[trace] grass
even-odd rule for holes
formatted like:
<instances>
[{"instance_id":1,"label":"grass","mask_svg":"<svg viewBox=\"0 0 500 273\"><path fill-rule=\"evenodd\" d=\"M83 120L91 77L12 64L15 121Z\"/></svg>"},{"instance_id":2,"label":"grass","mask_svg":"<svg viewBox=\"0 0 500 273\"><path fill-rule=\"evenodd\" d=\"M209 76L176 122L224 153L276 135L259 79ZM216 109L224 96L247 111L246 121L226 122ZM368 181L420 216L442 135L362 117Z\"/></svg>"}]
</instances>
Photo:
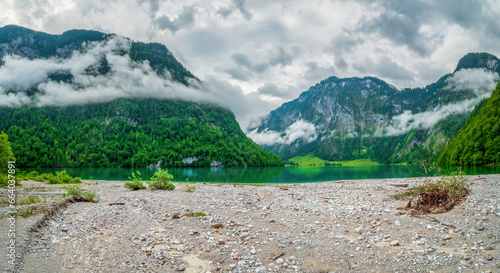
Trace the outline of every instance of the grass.
<instances>
[{"instance_id":1,"label":"grass","mask_svg":"<svg viewBox=\"0 0 500 273\"><path fill-rule=\"evenodd\" d=\"M332 161L324 160L318 157L317 157L310 154L305 156L298 156L287 160L295 165L304 166L318 166L335 165L347 167L360 167L380 165L380 164L370 159L358 159L350 161Z\"/></svg>"},{"instance_id":2,"label":"grass","mask_svg":"<svg viewBox=\"0 0 500 273\"><path fill-rule=\"evenodd\" d=\"M331 162L335 165L339 165L339 164L345 167L359 167L374 166L381 165L377 162L373 161L370 159L355 159L357 160L347 161L337 161Z\"/></svg>"},{"instance_id":3,"label":"grass","mask_svg":"<svg viewBox=\"0 0 500 273\"><path fill-rule=\"evenodd\" d=\"M131 175L133 177L129 177L127 178L133 181L126 181L124 185L125 188L132 190L136 190L145 189L147 188L145 184L143 183L142 178L142 174L138 171L134 172L136 173L132 172Z\"/></svg>"},{"instance_id":4,"label":"grass","mask_svg":"<svg viewBox=\"0 0 500 273\"><path fill-rule=\"evenodd\" d=\"M443 176L436 180L425 179L424 183L408 189L392 197L397 200L410 199L405 208L413 211L413 213L442 213L450 210L461 202L469 193L473 183L468 181L464 172L458 171L447 175Z\"/></svg>"},{"instance_id":5,"label":"grass","mask_svg":"<svg viewBox=\"0 0 500 273\"><path fill-rule=\"evenodd\" d=\"M22 200L17 204L20 205L28 205L40 203L46 203L46 199L45 198L42 202L42 199L36 196L30 196L26 199Z\"/></svg>"},{"instance_id":6,"label":"grass","mask_svg":"<svg viewBox=\"0 0 500 273\"><path fill-rule=\"evenodd\" d=\"M191 192L195 191L196 187L194 184L192 185L188 183L184 184L185 186L184 191L187 192Z\"/></svg>"},{"instance_id":7,"label":"grass","mask_svg":"<svg viewBox=\"0 0 500 273\"><path fill-rule=\"evenodd\" d=\"M64 195L63 193L63 198L72 198L73 202L98 202L99 198L97 194L93 191L84 191L81 185L69 185L64 187L63 188L67 191Z\"/></svg>"}]
</instances>

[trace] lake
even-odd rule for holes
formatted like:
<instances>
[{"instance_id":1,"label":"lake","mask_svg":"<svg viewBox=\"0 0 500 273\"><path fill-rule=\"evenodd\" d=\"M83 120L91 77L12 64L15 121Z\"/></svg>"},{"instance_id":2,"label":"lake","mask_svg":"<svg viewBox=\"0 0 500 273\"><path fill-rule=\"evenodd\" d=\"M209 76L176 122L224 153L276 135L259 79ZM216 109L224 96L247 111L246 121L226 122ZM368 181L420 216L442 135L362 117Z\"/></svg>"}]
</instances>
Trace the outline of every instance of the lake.
<instances>
[{"instance_id":1,"label":"lake","mask_svg":"<svg viewBox=\"0 0 500 273\"><path fill-rule=\"evenodd\" d=\"M380 165L378 166L352 167L333 166L317 167L301 167L297 166L277 167L255 168L168 168L169 172L174 175L174 181L185 182L242 183L302 183L345 180L372 179L418 177L425 176L421 168L413 165ZM85 180L127 180L130 175L132 170L141 172L145 181L156 171L148 168L129 169L121 168L68 168L67 171L71 176L80 177ZM492 167L483 166L479 167L467 168L463 170L469 175L489 174L500 173L500 167ZM28 171L36 170L40 172L53 172L60 169L21 169L21 171ZM456 168L448 168L447 173L456 170Z\"/></svg>"}]
</instances>

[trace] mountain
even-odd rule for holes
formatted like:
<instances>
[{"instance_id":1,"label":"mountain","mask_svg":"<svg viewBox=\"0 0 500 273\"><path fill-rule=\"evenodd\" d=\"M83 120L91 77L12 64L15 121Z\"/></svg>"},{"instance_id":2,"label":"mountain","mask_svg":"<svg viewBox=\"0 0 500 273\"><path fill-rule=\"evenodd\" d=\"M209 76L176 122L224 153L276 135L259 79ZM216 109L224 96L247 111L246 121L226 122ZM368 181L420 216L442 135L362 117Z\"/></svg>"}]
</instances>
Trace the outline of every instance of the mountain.
<instances>
[{"instance_id":1,"label":"mountain","mask_svg":"<svg viewBox=\"0 0 500 273\"><path fill-rule=\"evenodd\" d=\"M497 57L486 53L469 53L460 60L455 71L442 77L438 81L423 88L408 88L401 90L379 79L372 77L356 78L344 78L330 77L313 86L294 100L286 103L263 118L260 126L252 129L248 135L267 149L286 159L301 155L310 154L330 161L364 159L369 158L380 163L394 163L411 162L418 159L436 159L449 141L463 126L475 105L482 99L490 95L498 79L500 68Z\"/></svg>"},{"instance_id":2,"label":"mountain","mask_svg":"<svg viewBox=\"0 0 500 273\"><path fill-rule=\"evenodd\" d=\"M443 165L460 165L464 166L479 165L500 165L500 83L496 88L491 97L482 101L477 105L467 121L465 127L461 129L458 133L446 147L439 157L438 164Z\"/></svg>"},{"instance_id":3,"label":"mountain","mask_svg":"<svg viewBox=\"0 0 500 273\"><path fill-rule=\"evenodd\" d=\"M117 35L85 30L71 30L59 35L52 35L16 26L0 27L0 130L8 134L17 167L142 167L152 165L171 166L268 166L283 165L282 160L256 144L242 132L233 114L228 110L209 102L210 95L202 87L202 83L178 61L164 45L156 43L140 43Z\"/></svg>"}]
</instances>

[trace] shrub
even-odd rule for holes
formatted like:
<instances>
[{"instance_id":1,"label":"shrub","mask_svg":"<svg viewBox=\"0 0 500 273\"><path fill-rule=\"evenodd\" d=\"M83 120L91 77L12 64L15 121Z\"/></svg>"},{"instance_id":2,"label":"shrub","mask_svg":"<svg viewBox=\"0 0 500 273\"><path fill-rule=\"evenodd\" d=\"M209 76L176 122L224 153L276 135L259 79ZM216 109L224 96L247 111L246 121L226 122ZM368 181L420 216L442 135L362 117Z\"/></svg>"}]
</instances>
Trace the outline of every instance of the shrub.
<instances>
[{"instance_id":1,"label":"shrub","mask_svg":"<svg viewBox=\"0 0 500 273\"><path fill-rule=\"evenodd\" d=\"M162 190L175 190L175 185L170 181L173 179L173 175L169 174L167 170L161 170L161 169L154 173L155 174L151 177L151 181L148 184L149 188L153 190L161 189Z\"/></svg>"},{"instance_id":2,"label":"shrub","mask_svg":"<svg viewBox=\"0 0 500 273\"><path fill-rule=\"evenodd\" d=\"M450 210L457 205L469 194L472 183L467 180L464 172L458 171L442 177L435 181L425 180L424 184L413 187L393 197L398 200L410 197L410 199L405 208L412 210L416 213L442 213Z\"/></svg>"},{"instance_id":3,"label":"shrub","mask_svg":"<svg viewBox=\"0 0 500 273\"><path fill-rule=\"evenodd\" d=\"M76 177L74 178L67 174L66 170L64 170L60 172L56 172L56 175L50 174L45 173L37 176L33 179L36 181L43 182L47 182L47 184L74 184L81 183L81 179L80 177ZM30 172L29 176L33 175Z\"/></svg>"},{"instance_id":4,"label":"shrub","mask_svg":"<svg viewBox=\"0 0 500 273\"><path fill-rule=\"evenodd\" d=\"M99 198L98 198L97 194L93 191L84 191L81 185L75 185L77 184L73 185L70 185L63 187L67 192L66 194L63 194L63 197L70 197L72 202L97 202Z\"/></svg>"},{"instance_id":5,"label":"shrub","mask_svg":"<svg viewBox=\"0 0 500 273\"><path fill-rule=\"evenodd\" d=\"M187 184L183 184L185 185L185 189L183 189L187 192L191 192L195 191L196 187L195 185L190 185L189 183L185 183Z\"/></svg>"},{"instance_id":6,"label":"shrub","mask_svg":"<svg viewBox=\"0 0 500 273\"><path fill-rule=\"evenodd\" d=\"M124 185L124 187L131 190L135 190L146 189L146 187L142 181L142 176L140 172L138 171L135 172L137 173L132 172L131 175L133 177L129 177L127 178L133 181L126 181Z\"/></svg>"}]
</instances>

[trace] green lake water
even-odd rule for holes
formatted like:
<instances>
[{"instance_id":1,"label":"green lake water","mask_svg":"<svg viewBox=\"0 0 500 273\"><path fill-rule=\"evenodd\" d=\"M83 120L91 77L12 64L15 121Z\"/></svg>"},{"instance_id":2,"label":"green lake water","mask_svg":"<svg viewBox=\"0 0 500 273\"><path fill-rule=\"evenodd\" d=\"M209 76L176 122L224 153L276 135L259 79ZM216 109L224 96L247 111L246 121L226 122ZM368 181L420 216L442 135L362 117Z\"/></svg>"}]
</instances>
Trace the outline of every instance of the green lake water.
<instances>
[{"instance_id":1,"label":"green lake water","mask_svg":"<svg viewBox=\"0 0 500 273\"><path fill-rule=\"evenodd\" d=\"M419 167L410 165L381 165L379 166L351 167L334 166L318 167L299 167L295 166L285 167L245 168L168 168L169 172L174 175L174 181L183 182L240 183L301 183L346 180L371 179L400 178L425 176ZM70 168L65 170L72 176L79 177L85 180L128 180L132 170L141 172L145 181L156 171L148 168L131 169L119 168ZM469 175L489 174L500 173L500 167L476 167L464 169L465 173ZM53 172L60 169L22 169L19 171L28 171L36 170L40 172ZM450 168L446 171L450 172L457 169Z\"/></svg>"}]
</instances>

